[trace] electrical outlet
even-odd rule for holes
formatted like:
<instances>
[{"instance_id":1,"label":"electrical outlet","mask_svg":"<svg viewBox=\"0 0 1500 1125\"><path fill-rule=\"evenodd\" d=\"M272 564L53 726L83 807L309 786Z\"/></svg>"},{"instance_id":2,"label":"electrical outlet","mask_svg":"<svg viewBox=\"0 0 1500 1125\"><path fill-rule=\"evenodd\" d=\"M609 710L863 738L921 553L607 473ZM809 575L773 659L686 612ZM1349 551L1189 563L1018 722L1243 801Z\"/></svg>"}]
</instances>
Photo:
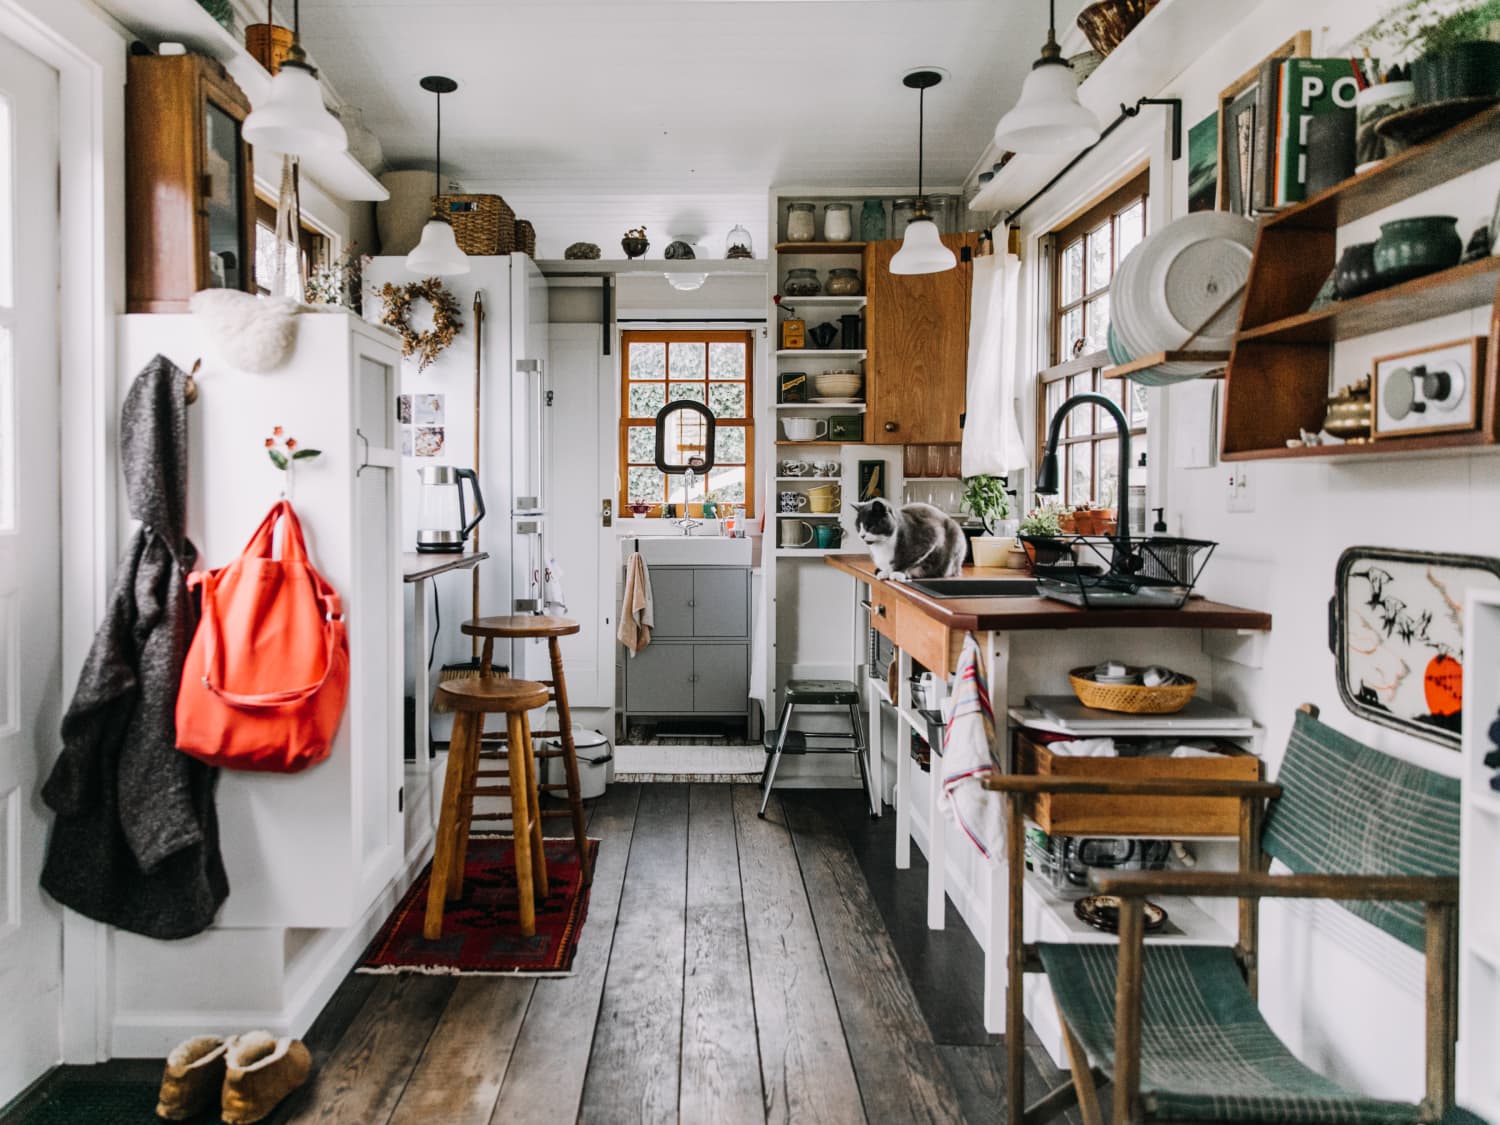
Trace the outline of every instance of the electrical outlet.
<instances>
[{"instance_id":1,"label":"electrical outlet","mask_svg":"<svg viewBox=\"0 0 1500 1125\"><path fill-rule=\"evenodd\" d=\"M1253 512L1255 508L1254 497L1249 470L1246 465L1229 465L1229 472L1227 502L1227 510L1232 513L1244 513Z\"/></svg>"}]
</instances>

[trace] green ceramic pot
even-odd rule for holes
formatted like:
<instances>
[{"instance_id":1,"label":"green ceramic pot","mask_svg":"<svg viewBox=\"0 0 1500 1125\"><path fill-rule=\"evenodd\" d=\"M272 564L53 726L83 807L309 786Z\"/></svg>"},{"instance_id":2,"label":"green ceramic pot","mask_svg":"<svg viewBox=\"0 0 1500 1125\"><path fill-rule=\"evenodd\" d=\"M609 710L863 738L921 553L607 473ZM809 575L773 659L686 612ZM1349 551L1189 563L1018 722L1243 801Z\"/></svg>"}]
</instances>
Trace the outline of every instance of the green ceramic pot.
<instances>
[{"instance_id":1,"label":"green ceramic pot","mask_svg":"<svg viewBox=\"0 0 1500 1125\"><path fill-rule=\"evenodd\" d=\"M1500 94L1500 42L1484 40L1460 43L1438 54L1424 55L1411 64L1416 105Z\"/></svg>"},{"instance_id":2,"label":"green ceramic pot","mask_svg":"<svg viewBox=\"0 0 1500 1125\"><path fill-rule=\"evenodd\" d=\"M1457 230L1457 219L1450 216L1422 216L1396 220L1382 224L1380 237L1374 247L1374 266L1376 275L1382 285L1391 285L1453 267L1459 264L1463 251L1463 241Z\"/></svg>"}]
</instances>

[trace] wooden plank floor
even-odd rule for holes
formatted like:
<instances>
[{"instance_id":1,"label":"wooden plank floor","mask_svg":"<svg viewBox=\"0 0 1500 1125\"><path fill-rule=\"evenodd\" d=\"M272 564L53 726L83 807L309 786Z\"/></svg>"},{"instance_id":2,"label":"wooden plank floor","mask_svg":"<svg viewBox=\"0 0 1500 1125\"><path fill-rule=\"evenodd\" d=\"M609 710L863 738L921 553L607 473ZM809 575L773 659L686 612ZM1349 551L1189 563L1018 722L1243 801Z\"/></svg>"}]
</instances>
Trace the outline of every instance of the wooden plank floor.
<instances>
[{"instance_id":1,"label":"wooden plank floor","mask_svg":"<svg viewBox=\"0 0 1500 1125\"><path fill-rule=\"evenodd\" d=\"M318 1064L314 1079L268 1120L275 1125L486 1125L665 1122L735 1125L764 1122L813 1123L994 1122L1002 1119L1004 1056L1000 1040L984 1033L978 1005L983 956L955 914L943 933L925 928L925 873L916 854L912 870L897 873L892 865L893 817L871 823L856 792L793 791L773 797L766 819L757 818L759 791L750 785L617 784L591 808L590 834L602 839L589 912L572 977L553 979L351 975L307 1037ZM1035 1042L1028 1047L1028 1098L1033 1100L1060 1078Z\"/></svg>"}]
</instances>

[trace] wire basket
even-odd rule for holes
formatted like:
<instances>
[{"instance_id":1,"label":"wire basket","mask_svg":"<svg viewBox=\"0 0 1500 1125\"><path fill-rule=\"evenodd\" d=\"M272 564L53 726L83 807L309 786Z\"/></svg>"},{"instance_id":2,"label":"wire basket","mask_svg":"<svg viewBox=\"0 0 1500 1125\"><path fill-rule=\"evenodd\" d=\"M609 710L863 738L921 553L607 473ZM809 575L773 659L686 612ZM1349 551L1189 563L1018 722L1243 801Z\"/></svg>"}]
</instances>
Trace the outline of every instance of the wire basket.
<instances>
[{"instance_id":1,"label":"wire basket","mask_svg":"<svg viewBox=\"0 0 1500 1125\"><path fill-rule=\"evenodd\" d=\"M1179 609L1185 604L1217 544L1212 541L1162 536L1145 538L1023 535L1021 539L1031 560L1041 595L1073 605L1090 609L1131 608Z\"/></svg>"}]
</instances>

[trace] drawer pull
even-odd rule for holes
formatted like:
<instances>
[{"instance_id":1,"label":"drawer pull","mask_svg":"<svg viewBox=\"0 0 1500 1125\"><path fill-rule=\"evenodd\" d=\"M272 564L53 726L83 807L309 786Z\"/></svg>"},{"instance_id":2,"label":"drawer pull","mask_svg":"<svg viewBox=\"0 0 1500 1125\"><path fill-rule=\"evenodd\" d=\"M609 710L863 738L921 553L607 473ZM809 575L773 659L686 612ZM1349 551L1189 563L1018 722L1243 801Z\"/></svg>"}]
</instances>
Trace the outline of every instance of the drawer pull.
<instances>
[{"instance_id":1,"label":"drawer pull","mask_svg":"<svg viewBox=\"0 0 1500 1125\"><path fill-rule=\"evenodd\" d=\"M889 421L884 424L884 431L888 433L896 433L899 429L898 423L894 421Z\"/></svg>"}]
</instances>

